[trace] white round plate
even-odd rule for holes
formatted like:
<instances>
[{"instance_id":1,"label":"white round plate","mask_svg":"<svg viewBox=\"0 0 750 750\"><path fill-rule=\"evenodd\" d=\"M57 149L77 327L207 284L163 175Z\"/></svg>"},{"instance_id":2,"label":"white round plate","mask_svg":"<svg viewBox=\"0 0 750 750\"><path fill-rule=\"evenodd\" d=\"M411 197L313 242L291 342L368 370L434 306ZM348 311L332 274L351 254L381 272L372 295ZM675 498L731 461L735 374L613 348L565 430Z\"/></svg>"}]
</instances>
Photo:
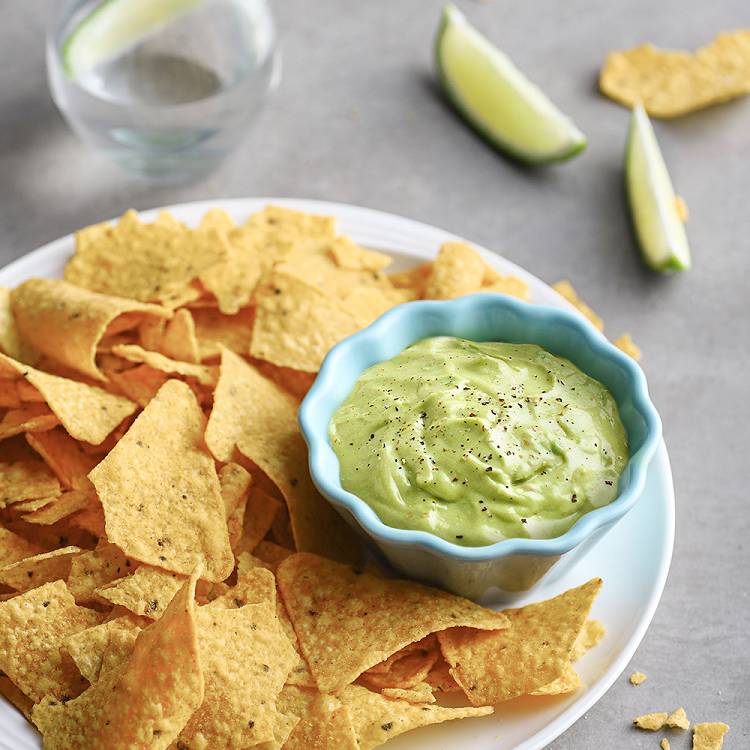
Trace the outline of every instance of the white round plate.
<instances>
[{"instance_id":1,"label":"white round plate","mask_svg":"<svg viewBox=\"0 0 750 750\"><path fill-rule=\"evenodd\" d=\"M671 473L666 447L662 444L649 470L646 486L637 506L606 536L606 544L599 544L563 576L555 576L554 568L528 595L530 601L549 597L598 575L605 583L591 615L604 623L608 632L602 642L575 665L585 685L569 697L520 699L501 705L492 716L443 724L410 732L388 743L390 750L540 750L562 733L598 701L624 670L644 635L660 599L672 554L674 530L674 499ZM179 220L195 225L208 208L221 206L238 222L270 203L304 211L336 216L342 232L364 246L386 250L395 257L394 271L433 258L442 242L460 239L440 229L389 214L342 204L299 199L263 198L192 203L168 208ZM0 286L15 286L31 276L59 277L74 245L70 235L32 252L0 271ZM3 701L0 705L0 747L4 750L34 750L41 746L37 734L11 706ZM498 255L479 248L488 263L502 273L520 276L530 285L532 301L559 307L570 307L562 298L543 282ZM143 219L152 220L157 211L143 212Z\"/></svg>"}]
</instances>

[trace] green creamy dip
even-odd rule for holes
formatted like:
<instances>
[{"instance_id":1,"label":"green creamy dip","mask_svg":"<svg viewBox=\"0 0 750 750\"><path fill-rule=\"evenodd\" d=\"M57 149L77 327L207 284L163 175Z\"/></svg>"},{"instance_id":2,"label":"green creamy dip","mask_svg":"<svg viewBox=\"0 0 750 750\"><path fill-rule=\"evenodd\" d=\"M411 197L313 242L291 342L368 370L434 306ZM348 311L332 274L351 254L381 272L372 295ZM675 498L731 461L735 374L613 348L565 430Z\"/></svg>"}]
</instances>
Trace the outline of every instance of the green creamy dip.
<instances>
[{"instance_id":1,"label":"green creamy dip","mask_svg":"<svg viewBox=\"0 0 750 750\"><path fill-rule=\"evenodd\" d=\"M339 459L342 486L368 503L387 526L423 530L463 546L482 546L510 537L551 538L562 534L587 512L610 503L618 493L619 478L628 458L627 437L610 391L569 362L532 344L478 343L446 336L421 340L392 359L373 366L361 375L348 398L333 416L329 430L331 444Z\"/></svg>"}]
</instances>

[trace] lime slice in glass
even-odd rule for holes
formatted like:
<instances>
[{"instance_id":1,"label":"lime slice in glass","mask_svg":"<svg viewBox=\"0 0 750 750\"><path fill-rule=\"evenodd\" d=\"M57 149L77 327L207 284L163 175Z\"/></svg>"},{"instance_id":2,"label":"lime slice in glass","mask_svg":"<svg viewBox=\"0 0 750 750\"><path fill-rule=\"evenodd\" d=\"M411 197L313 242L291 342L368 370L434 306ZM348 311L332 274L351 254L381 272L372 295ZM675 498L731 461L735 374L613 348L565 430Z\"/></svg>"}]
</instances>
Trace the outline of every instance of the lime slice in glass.
<instances>
[{"instance_id":1,"label":"lime slice in glass","mask_svg":"<svg viewBox=\"0 0 750 750\"><path fill-rule=\"evenodd\" d=\"M435 59L439 78L449 99L470 124L493 145L517 159L530 164L542 164L568 159L586 148L586 139L569 118L559 111L546 95L517 69L509 58L472 27L456 7L450 4L445 7L435 42Z\"/></svg>"},{"instance_id":2,"label":"lime slice in glass","mask_svg":"<svg viewBox=\"0 0 750 750\"><path fill-rule=\"evenodd\" d=\"M176 18L197 6L203 0L105 0L78 23L65 40L60 51L64 70L70 78L76 78L103 63L113 59L140 42L149 35L159 30Z\"/></svg>"},{"instance_id":3,"label":"lime slice in glass","mask_svg":"<svg viewBox=\"0 0 750 750\"><path fill-rule=\"evenodd\" d=\"M680 210L680 203L676 198L670 178L650 121L642 107L636 104L632 112L625 154L625 182L632 219L637 240L645 262L656 271L689 269L691 264L689 247Z\"/></svg>"}]
</instances>

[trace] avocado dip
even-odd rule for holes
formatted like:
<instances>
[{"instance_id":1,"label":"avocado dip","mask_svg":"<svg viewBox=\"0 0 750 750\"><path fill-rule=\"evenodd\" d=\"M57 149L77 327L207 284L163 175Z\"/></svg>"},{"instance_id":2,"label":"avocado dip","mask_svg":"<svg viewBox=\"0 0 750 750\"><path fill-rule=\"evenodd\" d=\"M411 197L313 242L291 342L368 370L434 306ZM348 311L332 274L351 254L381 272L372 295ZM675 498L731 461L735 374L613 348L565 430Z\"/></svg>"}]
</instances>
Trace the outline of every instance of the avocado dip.
<instances>
[{"instance_id":1,"label":"avocado dip","mask_svg":"<svg viewBox=\"0 0 750 750\"><path fill-rule=\"evenodd\" d=\"M628 458L627 438L613 397L605 387L568 361L532 344L480 343L449 337L435 337L418 342L391 359L372 366L360 376L348 397L332 418L329 429L330 442L339 460L342 486L368 503L387 526L424 531L463 546L480 546L515 537L546 539L561 535L586 513L611 502L617 496L619 478Z\"/></svg>"}]
</instances>

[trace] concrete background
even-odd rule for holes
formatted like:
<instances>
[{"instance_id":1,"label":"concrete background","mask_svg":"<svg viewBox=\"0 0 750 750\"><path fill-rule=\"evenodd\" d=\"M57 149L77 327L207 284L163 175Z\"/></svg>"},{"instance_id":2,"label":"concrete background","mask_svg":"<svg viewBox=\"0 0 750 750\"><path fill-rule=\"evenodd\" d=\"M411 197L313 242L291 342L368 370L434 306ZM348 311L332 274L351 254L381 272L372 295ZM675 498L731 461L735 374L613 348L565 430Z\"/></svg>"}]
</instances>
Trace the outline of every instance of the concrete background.
<instances>
[{"instance_id":1,"label":"concrete background","mask_svg":"<svg viewBox=\"0 0 750 750\"><path fill-rule=\"evenodd\" d=\"M750 748L750 640L748 479L750 336L750 215L749 206L750 101L740 101L655 127L676 186L690 208L689 232L695 269L681 276L661 277L643 269L634 250L623 199L621 161L628 113L596 93L596 72L607 51L645 41L689 49L707 42L716 32L749 23L746 0L596 3L588 0L459 2L468 15L564 108L589 136L589 149L573 162L546 170L526 171L500 158L458 121L437 96L430 75L430 46L441 3L437 0L384 0L356 3L345 0L287 0L275 6L285 59L283 84L235 156L209 179L185 188L159 188L128 178L82 146L67 129L47 94L42 37L52 6L49 1L0 1L0 265L78 227L136 208L207 198L283 195L344 201L393 212L441 226L496 250L549 282L568 277L605 320L611 336L629 330L644 350L643 364L664 423L677 490L677 540L671 574L657 615L631 666L649 674L649 681L635 690L623 678L576 725L549 747L559 750L657 748L658 736L629 729L630 716L685 705L690 718L730 723L725 748ZM689 748L689 736L673 736L672 748Z\"/></svg>"}]
</instances>

